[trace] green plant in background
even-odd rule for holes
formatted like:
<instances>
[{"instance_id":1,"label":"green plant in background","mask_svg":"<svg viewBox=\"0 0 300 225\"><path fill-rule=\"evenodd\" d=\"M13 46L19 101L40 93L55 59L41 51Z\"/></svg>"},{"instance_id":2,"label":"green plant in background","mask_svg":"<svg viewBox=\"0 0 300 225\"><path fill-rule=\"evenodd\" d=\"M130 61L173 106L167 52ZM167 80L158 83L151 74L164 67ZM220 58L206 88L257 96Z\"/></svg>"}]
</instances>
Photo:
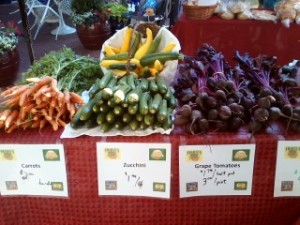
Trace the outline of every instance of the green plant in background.
<instances>
[{"instance_id":1,"label":"green plant in background","mask_svg":"<svg viewBox=\"0 0 300 225\"><path fill-rule=\"evenodd\" d=\"M5 57L7 53L12 51L17 47L18 41L18 35L20 35L22 33L16 25L15 21L10 21L5 25L0 19L0 56L4 56Z\"/></svg>"},{"instance_id":2,"label":"green plant in background","mask_svg":"<svg viewBox=\"0 0 300 225\"><path fill-rule=\"evenodd\" d=\"M106 7L108 12L110 16L118 17L122 17L128 10L128 8L124 5L122 3L110 2L106 4Z\"/></svg>"},{"instance_id":3,"label":"green plant in background","mask_svg":"<svg viewBox=\"0 0 300 225\"><path fill-rule=\"evenodd\" d=\"M89 26L93 24L94 23L103 23L107 21L108 17L106 9L105 2L102 0L72 0L71 3L71 8L73 12L71 16L72 21L76 24Z\"/></svg>"}]
</instances>

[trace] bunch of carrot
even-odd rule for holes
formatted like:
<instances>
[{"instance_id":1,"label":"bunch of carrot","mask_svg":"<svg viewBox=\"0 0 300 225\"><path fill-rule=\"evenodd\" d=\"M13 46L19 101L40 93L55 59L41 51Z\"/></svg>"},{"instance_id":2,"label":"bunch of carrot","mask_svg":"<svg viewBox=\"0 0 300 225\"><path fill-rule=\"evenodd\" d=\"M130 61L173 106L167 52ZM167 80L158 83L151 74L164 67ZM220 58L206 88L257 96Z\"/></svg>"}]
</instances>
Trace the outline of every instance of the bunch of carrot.
<instances>
[{"instance_id":1,"label":"bunch of carrot","mask_svg":"<svg viewBox=\"0 0 300 225\"><path fill-rule=\"evenodd\" d=\"M40 78L28 78L29 84L21 85L17 85L10 88L1 93L0 96L3 100L0 104L0 129L4 128L5 132L10 133L18 128L26 129L29 128L37 128L42 129L49 123L55 131L61 126L63 127L72 119L76 112L79 104L84 104L83 98L77 94L66 90L60 91L57 86L57 80L49 76L44 76Z\"/></svg>"}]
</instances>

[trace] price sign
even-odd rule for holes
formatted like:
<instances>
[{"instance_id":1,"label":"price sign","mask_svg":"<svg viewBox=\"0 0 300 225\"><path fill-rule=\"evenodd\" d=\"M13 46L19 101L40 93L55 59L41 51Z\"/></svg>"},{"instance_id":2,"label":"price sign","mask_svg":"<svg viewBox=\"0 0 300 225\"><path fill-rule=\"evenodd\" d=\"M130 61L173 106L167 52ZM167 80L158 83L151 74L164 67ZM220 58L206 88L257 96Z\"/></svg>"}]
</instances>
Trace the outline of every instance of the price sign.
<instances>
[{"instance_id":1,"label":"price sign","mask_svg":"<svg viewBox=\"0 0 300 225\"><path fill-rule=\"evenodd\" d=\"M252 183L253 167L255 151L255 145L251 144L240 144L238 145L187 145L179 147L180 186L180 197L204 196L217 195L251 195Z\"/></svg>"}]
</instances>

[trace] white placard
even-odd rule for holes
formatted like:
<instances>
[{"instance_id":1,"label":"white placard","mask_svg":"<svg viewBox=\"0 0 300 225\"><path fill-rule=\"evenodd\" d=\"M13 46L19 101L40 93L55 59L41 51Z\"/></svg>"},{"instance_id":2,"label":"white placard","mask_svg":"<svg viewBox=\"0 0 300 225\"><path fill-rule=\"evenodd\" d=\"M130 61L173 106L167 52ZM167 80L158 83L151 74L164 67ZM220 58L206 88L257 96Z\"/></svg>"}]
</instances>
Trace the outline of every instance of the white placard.
<instances>
[{"instance_id":1,"label":"white placard","mask_svg":"<svg viewBox=\"0 0 300 225\"><path fill-rule=\"evenodd\" d=\"M98 187L99 195L112 195L135 196L142 196L164 198L170 198L171 154L171 143L97 143L98 182Z\"/></svg>"},{"instance_id":2,"label":"white placard","mask_svg":"<svg viewBox=\"0 0 300 225\"><path fill-rule=\"evenodd\" d=\"M276 171L275 178L274 197L287 196L300 196L300 141L278 141L277 152Z\"/></svg>"},{"instance_id":3,"label":"white placard","mask_svg":"<svg viewBox=\"0 0 300 225\"><path fill-rule=\"evenodd\" d=\"M255 144L238 144L236 145L189 145L179 146L180 193L180 197L206 196L225 195L251 195L253 170L255 150Z\"/></svg>"},{"instance_id":4,"label":"white placard","mask_svg":"<svg viewBox=\"0 0 300 225\"><path fill-rule=\"evenodd\" d=\"M66 173L64 148L62 144L0 144L0 191L1 195L22 195L45 196L55 196L68 197L68 187Z\"/></svg>"}]
</instances>

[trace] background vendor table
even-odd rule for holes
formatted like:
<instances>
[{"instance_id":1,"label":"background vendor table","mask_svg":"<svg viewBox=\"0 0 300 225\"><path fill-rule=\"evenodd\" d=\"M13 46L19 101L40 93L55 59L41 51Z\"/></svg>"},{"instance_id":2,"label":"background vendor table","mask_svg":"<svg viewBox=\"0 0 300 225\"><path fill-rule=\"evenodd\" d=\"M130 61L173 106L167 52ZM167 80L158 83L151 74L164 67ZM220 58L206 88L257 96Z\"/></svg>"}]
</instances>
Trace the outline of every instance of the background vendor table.
<instances>
[{"instance_id":1,"label":"background vendor table","mask_svg":"<svg viewBox=\"0 0 300 225\"><path fill-rule=\"evenodd\" d=\"M29 197L24 196L12 197L0 196L0 225L7 225L105 225L135 224L154 225L158 224L171 225L260 225L300 225L300 197L289 197L273 198L277 143L278 139L299 140L299 134L286 136L268 135L257 135L250 141L249 135L222 134L202 136L180 135L175 134L167 135L152 135L144 137L90 137L84 136L72 139L59 139L61 131L44 130L40 132L35 130L19 131L12 134L6 134L0 131L0 143L43 144L63 143L65 149L69 187L69 198ZM96 146L98 141L117 142L140 142L144 143L155 142L172 142L172 148L172 187L170 200L144 197L98 196L97 181ZM182 144L241 144L244 143L256 143L256 150L253 180L252 196L215 196L205 197L179 198L179 187L178 146Z\"/></svg>"},{"instance_id":2,"label":"background vendor table","mask_svg":"<svg viewBox=\"0 0 300 225\"><path fill-rule=\"evenodd\" d=\"M243 54L248 51L253 58L261 54L265 54L278 57L278 64L283 65L288 63L295 59L300 59L300 26L294 23L288 28L284 27L279 21L277 24L269 21L245 20L225 20L215 16L207 20L188 20L185 15L183 13L171 31L178 38L182 48L183 53L189 55L196 55L198 48L204 43L208 43L214 47L217 51L221 51L229 62L232 63L232 58L236 50Z\"/></svg>"}]
</instances>

